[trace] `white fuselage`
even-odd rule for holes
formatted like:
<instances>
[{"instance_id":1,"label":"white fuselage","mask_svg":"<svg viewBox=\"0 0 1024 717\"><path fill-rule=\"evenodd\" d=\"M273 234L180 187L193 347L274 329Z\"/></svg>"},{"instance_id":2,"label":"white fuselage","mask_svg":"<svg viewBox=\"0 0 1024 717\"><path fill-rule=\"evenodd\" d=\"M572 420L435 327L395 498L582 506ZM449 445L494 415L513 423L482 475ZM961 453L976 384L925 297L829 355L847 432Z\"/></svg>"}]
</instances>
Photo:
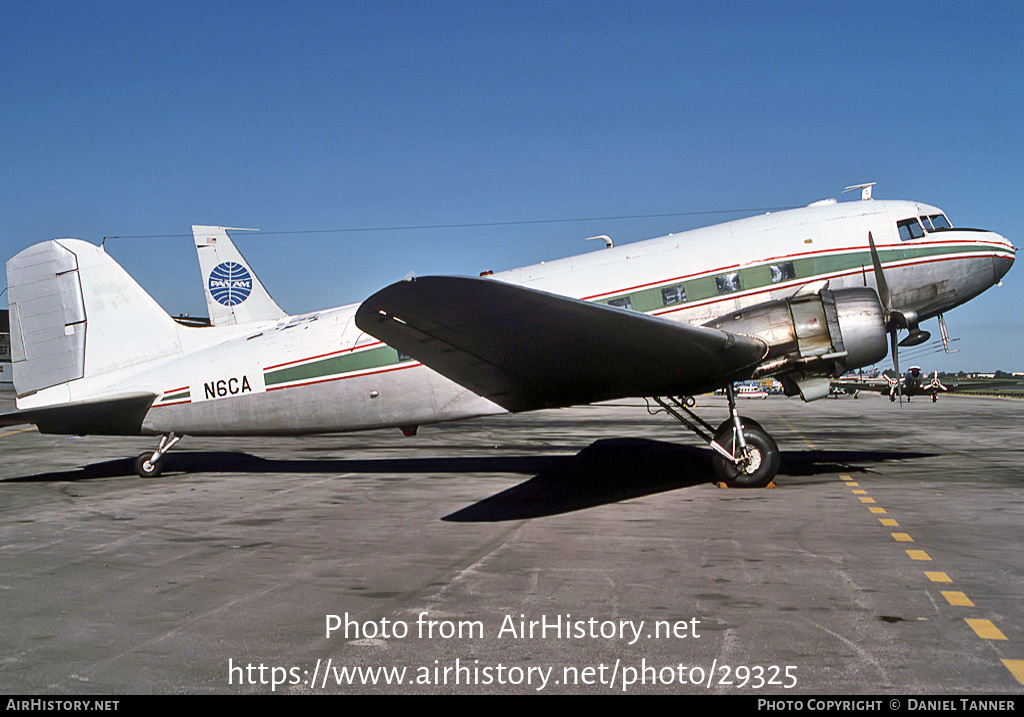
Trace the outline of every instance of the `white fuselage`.
<instances>
[{"instance_id":1,"label":"white fuselage","mask_svg":"<svg viewBox=\"0 0 1024 717\"><path fill-rule=\"evenodd\" d=\"M914 309L922 319L940 314L972 298L999 280L1014 259L1013 245L995 233L947 228L902 241L896 225L909 218L943 215L938 208L914 202L877 200L821 204L722 224L493 274L492 279L586 300L600 302L698 325L748 306L791 296L804 286L827 282L831 290L875 285L867 233L872 232L896 309ZM504 410L360 331L353 320L357 304L265 323L206 328L176 327L178 347L172 354L114 372L84 378L19 399L19 409L128 392L151 392L157 396L143 423L143 432L201 435L301 434L423 424L500 412Z\"/></svg>"}]
</instances>

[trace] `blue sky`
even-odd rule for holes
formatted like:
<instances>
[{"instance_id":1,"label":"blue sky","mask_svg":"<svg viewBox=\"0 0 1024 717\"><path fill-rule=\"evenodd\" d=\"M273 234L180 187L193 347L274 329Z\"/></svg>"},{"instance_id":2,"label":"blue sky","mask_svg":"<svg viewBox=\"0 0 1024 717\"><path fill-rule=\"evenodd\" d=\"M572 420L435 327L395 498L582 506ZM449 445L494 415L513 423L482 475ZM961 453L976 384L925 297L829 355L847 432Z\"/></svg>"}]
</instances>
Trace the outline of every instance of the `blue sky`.
<instances>
[{"instance_id":1,"label":"blue sky","mask_svg":"<svg viewBox=\"0 0 1024 717\"><path fill-rule=\"evenodd\" d=\"M107 240L107 249L168 311L205 314L198 267L189 236L191 223L259 227L261 235L236 235L236 241L283 309L299 312L356 302L409 272L475 274L593 250L584 237L605 233L624 243L750 214L697 214L800 205L837 194L847 185L874 180L876 197L915 199L939 205L957 225L991 229L1024 246L1024 5L1018 2L948 3L893 2L861 3L516 2L0 2L0 137L0 255L5 259L36 241L69 235L98 243L103 237L156 236ZM948 315L962 353L921 357L924 367L1024 370L1019 266L1000 287ZM659 215L681 216L416 230L395 227ZM391 226L387 231L319 231Z\"/></svg>"}]
</instances>

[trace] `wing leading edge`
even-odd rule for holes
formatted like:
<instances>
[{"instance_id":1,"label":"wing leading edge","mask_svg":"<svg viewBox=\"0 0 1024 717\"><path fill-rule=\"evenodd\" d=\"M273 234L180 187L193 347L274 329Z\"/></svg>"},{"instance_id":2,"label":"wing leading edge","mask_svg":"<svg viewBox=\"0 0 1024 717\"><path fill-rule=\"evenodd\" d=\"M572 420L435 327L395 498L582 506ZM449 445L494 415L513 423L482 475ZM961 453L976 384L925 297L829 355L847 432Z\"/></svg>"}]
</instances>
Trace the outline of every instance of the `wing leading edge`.
<instances>
[{"instance_id":1,"label":"wing leading edge","mask_svg":"<svg viewBox=\"0 0 1024 717\"><path fill-rule=\"evenodd\" d=\"M369 297L356 312L357 327L512 412L566 406L627 397L695 394L711 390L740 377L766 354L766 345L759 340L715 329L693 326L599 304L569 298L490 279L430 276L396 282Z\"/></svg>"}]
</instances>

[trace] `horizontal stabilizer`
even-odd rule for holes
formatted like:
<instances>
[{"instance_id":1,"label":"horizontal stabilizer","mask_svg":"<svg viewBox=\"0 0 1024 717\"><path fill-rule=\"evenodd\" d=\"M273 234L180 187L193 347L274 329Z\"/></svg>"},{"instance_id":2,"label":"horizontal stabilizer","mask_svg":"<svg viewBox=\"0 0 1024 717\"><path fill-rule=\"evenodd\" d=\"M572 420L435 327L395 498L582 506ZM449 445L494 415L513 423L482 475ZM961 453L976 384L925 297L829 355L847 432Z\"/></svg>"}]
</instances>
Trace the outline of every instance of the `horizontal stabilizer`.
<instances>
[{"instance_id":1,"label":"horizontal stabilizer","mask_svg":"<svg viewBox=\"0 0 1024 717\"><path fill-rule=\"evenodd\" d=\"M41 433L69 435L127 435L140 434L143 421L156 396L150 393L138 393L91 401L72 403L0 414L0 427L24 424L35 424Z\"/></svg>"},{"instance_id":2,"label":"horizontal stabilizer","mask_svg":"<svg viewBox=\"0 0 1024 717\"><path fill-rule=\"evenodd\" d=\"M617 308L560 296L490 279L430 276L404 280L386 287L363 302L356 314L357 327L462 385L512 411L568 406L626 397L694 394L711 390L746 371L766 354L764 342L715 329L692 326Z\"/></svg>"}]
</instances>

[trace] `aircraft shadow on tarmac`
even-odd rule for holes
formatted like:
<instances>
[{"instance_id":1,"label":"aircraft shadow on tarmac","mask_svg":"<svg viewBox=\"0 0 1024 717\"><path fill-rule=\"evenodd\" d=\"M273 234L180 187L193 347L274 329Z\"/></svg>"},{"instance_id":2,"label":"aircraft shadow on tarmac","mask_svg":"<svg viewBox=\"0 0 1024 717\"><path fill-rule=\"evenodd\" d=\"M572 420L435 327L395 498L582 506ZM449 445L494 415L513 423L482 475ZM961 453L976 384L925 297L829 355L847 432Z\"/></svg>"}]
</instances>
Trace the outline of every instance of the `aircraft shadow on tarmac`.
<instances>
[{"instance_id":1,"label":"aircraft shadow on tarmac","mask_svg":"<svg viewBox=\"0 0 1024 717\"><path fill-rule=\"evenodd\" d=\"M179 452L167 455L166 473L159 480L173 479L173 473L280 473L431 474L508 473L533 475L525 481L441 518L453 522L488 522L526 519L566 513L658 493L715 482L711 449L644 439L623 438L598 440L575 455L344 459L265 459L241 452ZM805 450L782 451L779 475L805 478L838 472L865 472L870 464L929 457L935 454L902 451ZM82 468L7 479L1 482L57 482L135 476L133 459L120 459L87 465ZM785 481L786 487L815 481Z\"/></svg>"}]
</instances>

